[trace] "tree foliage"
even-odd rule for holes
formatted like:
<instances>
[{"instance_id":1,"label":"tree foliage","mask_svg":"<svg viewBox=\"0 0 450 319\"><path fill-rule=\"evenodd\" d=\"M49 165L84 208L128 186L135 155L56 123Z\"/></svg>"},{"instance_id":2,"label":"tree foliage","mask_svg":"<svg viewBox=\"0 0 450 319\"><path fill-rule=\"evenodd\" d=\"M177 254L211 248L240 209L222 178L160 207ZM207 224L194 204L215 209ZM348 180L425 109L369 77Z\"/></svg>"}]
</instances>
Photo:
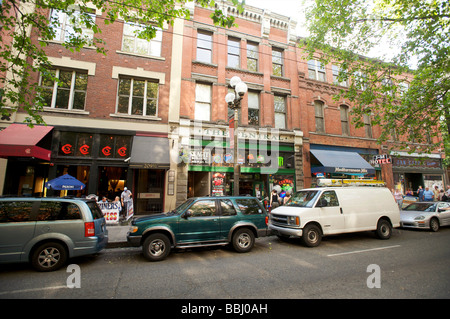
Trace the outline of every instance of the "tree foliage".
<instances>
[{"instance_id":1,"label":"tree foliage","mask_svg":"<svg viewBox=\"0 0 450 319\"><path fill-rule=\"evenodd\" d=\"M320 56L321 61L325 63L332 61L340 66L340 81L349 80L349 87L340 89L336 99L348 99L354 103L352 121L359 127L364 125L363 114L370 115L374 125L380 125L382 132L378 143L390 142L391 147L407 149L411 152L428 152L442 148L442 136L448 148L450 131L450 5L447 0L317 0L307 11L307 18L310 35L303 43L309 53L309 58ZM400 49L389 58L384 54L389 46L394 46ZM365 58L374 53L373 48L382 48L377 58Z\"/></svg>"},{"instance_id":2,"label":"tree foliage","mask_svg":"<svg viewBox=\"0 0 450 319\"><path fill-rule=\"evenodd\" d=\"M107 54L107 45L98 22L94 19L91 13L94 8L106 14L100 20L106 25L113 23L120 19L126 22L138 22L146 27L137 35L141 38L149 40L155 37L157 28L162 28L165 23L172 24L176 18L189 19L190 13L185 4L194 0L3 0L0 4L0 110L2 119L9 119L12 113L20 109L28 113L25 121L30 125L45 123L40 113L43 109L44 101L40 94L41 88L31 77L34 72L39 72L43 80L51 82L59 80L54 77L45 49L46 45L55 38L58 23L57 19L49 14L52 8L68 15L73 28L71 33L67 35L61 44L66 48L72 51L78 51L87 46L96 48L98 54ZM230 27L234 25L234 17L225 15L221 10L215 9L211 15L214 23L224 27ZM196 0L201 6L214 8L215 4L214 0ZM231 0L242 12L244 3L237 0ZM83 30L90 30L92 37L85 37ZM33 43L32 38L37 36L39 43ZM30 36L31 29L34 37Z\"/></svg>"}]
</instances>

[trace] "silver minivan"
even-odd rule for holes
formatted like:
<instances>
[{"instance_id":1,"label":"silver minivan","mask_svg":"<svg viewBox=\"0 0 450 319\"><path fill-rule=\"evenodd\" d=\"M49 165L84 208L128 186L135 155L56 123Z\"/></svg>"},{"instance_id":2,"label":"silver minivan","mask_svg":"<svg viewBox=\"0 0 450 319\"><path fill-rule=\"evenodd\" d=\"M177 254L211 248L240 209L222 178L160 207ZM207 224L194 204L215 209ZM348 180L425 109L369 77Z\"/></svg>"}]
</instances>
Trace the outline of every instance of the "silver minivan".
<instances>
[{"instance_id":1,"label":"silver minivan","mask_svg":"<svg viewBox=\"0 0 450 319\"><path fill-rule=\"evenodd\" d=\"M76 198L44 198L6 197L0 199L0 263L30 262L37 271L53 271L64 265L69 258L97 253L107 246L108 238L105 219L95 200Z\"/></svg>"}]
</instances>

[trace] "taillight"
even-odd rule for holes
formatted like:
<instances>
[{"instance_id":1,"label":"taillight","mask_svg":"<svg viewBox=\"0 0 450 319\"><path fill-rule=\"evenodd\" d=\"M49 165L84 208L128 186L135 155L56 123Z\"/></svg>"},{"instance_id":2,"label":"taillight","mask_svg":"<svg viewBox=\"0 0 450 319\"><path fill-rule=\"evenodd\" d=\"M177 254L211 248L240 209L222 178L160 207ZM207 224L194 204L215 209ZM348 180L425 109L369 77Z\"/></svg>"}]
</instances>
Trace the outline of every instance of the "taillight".
<instances>
[{"instance_id":1,"label":"taillight","mask_svg":"<svg viewBox=\"0 0 450 319\"><path fill-rule=\"evenodd\" d=\"M267 226L268 224L269 218L268 214L265 218L265 222Z\"/></svg>"},{"instance_id":2,"label":"taillight","mask_svg":"<svg viewBox=\"0 0 450 319\"><path fill-rule=\"evenodd\" d=\"M90 237L95 235L95 226L94 222L85 222L85 237Z\"/></svg>"}]
</instances>

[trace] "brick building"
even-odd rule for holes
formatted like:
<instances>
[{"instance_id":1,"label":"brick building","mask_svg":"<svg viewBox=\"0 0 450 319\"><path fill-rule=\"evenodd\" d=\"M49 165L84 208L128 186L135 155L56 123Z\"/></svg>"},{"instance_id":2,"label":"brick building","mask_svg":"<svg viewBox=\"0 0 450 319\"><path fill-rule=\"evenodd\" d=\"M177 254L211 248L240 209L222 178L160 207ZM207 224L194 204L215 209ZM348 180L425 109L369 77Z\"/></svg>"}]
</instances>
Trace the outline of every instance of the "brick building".
<instances>
[{"instance_id":1,"label":"brick building","mask_svg":"<svg viewBox=\"0 0 450 319\"><path fill-rule=\"evenodd\" d=\"M412 155L398 154L394 156L375 142L380 129L372 126L368 117L364 128L356 129L351 123L349 112L352 106L348 101L333 101L332 96L338 88L334 85L337 66L331 64L324 66L313 60L304 60L295 32L296 22L290 18L247 5L244 14L239 14L231 3L224 1L216 4L223 12L235 16L238 27L227 29L214 26L210 17L212 11L190 3L186 4L191 14L191 20L176 19L173 25L165 26L152 41L139 40L132 32L140 26L119 21L104 25L105 13L92 10L106 43L107 55L102 55L87 47L76 53L62 48L67 19L55 10L47 13L59 17L62 22L56 38L48 43L46 51L54 67L53 71L63 84L43 83L39 74L35 74L35 81L45 88L47 105L42 115L48 126L34 144L49 152L49 158L17 153L1 154L0 165L0 193L45 196L44 181L69 173L85 183L87 188L77 195L108 195L111 200L126 186L133 192L136 213L143 214L170 210L189 196L212 194L231 194L233 190L233 156L229 125L232 112L225 101L232 77L239 76L249 89L241 102L238 161L241 166L240 193L264 197L274 188L289 191L314 185L319 176L383 179L391 189L398 182L414 187L425 180L443 180L444 173L437 155L427 156L434 163L407 161ZM26 115L18 112L9 119L0 120L4 136L12 126L27 135L22 123ZM394 160L388 164L376 164L373 160L376 155L388 155ZM1 145L0 153L10 146ZM37 42L37 36L31 33L32 40Z\"/></svg>"}]
</instances>

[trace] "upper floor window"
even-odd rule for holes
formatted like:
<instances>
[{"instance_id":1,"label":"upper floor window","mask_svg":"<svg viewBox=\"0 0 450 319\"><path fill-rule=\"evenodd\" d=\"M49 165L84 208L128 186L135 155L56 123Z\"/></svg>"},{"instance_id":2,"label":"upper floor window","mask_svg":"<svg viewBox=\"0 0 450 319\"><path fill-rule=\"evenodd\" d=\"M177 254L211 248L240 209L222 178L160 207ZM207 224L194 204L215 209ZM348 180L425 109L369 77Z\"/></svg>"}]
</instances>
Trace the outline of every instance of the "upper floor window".
<instances>
[{"instance_id":1,"label":"upper floor window","mask_svg":"<svg viewBox=\"0 0 450 319\"><path fill-rule=\"evenodd\" d=\"M199 61L207 63L212 63L212 33L205 31L198 30L197 37L197 58L196 56L197 61Z\"/></svg>"},{"instance_id":2,"label":"upper floor window","mask_svg":"<svg viewBox=\"0 0 450 319\"><path fill-rule=\"evenodd\" d=\"M194 116L195 120L210 121L211 117L212 90L212 86L207 84L201 84L197 83L195 93L195 107Z\"/></svg>"},{"instance_id":3,"label":"upper floor window","mask_svg":"<svg viewBox=\"0 0 450 319\"><path fill-rule=\"evenodd\" d=\"M273 48L272 49L272 74L276 76L283 76L283 52L281 49Z\"/></svg>"},{"instance_id":4,"label":"upper floor window","mask_svg":"<svg viewBox=\"0 0 450 319\"><path fill-rule=\"evenodd\" d=\"M46 80L42 77L40 77L40 85L43 89L41 95L43 97L45 105L52 108L75 110L84 110L85 106L86 92L87 88L88 74L77 71L55 69L49 71L59 81L50 81Z\"/></svg>"},{"instance_id":5,"label":"upper floor window","mask_svg":"<svg viewBox=\"0 0 450 319\"><path fill-rule=\"evenodd\" d=\"M349 118L348 114L349 110L348 106L344 105L341 105L340 108L340 115L341 121L342 135L348 136L350 135L349 124Z\"/></svg>"},{"instance_id":6,"label":"upper floor window","mask_svg":"<svg viewBox=\"0 0 450 319\"><path fill-rule=\"evenodd\" d=\"M157 114L159 84L158 83L146 80L142 80L131 78L119 78L118 98L117 113L131 115L156 116Z\"/></svg>"},{"instance_id":7,"label":"upper floor window","mask_svg":"<svg viewBox=\"0 0 450 319\"><path fill-rule=\"evenodd\" d=\"M347 87L348 85L347 80L339 81L339 75L341 71L340 67L336 65L332 65L333 83L336 85L344 86Z\"/></svg>"},{"instance_id":8,"label":"upper floor window","mask_svg":"<svg viewBox=\"0 0 450 319\"><path fill-rule=\"evenodd\" d=\"M258 70L258 65L259 53L258 44L250 42L247 42L247 70L257 72Z\"/></svg>"},{"instance_id":9,"label":"upper floor window","mask_svg":"<svg viewBox=\"0 0 450 319\"><path fill-rule=\"evenodd\" d=\"M228 59L227 66L235 68L239 68L240 66L240 40L235 38L228 38Z\"/></svg>"},{"instance_id":10,"label":"upper floor window","mask_svg":"<svg viewBox=\"0 0 450 319\"><path fill-rule=\"evenodd\" d=\"M162 37L162 30L157 27L155 37L149 41L148 40L139 38L138 34L143 31L145 27L142 25L137 24L128 22L129 23L124 23L123 33L123 37L122 50L126 52L134 53L146 55L161 57Z\"/></svg>"},{"instance_id":11,"label":"upper floor window","mask_svg":"<svg viewBox=\"0 0 450 319\"><path fill-rule=\"evenodd\" d=\"M364 119L365 135L368 138L373 138L372 127L372 125L370 115L364 114L363 119Z\"/></svg>"},{"instance_id":12,"label":"upper floor window","mask_svg":"<svg viewBox=\"0 0 450 319\"><path fill-rule=\"evenodd\" d=\"M250 125L254 125L258 126L259 124L259 93L250 91L248 93L248 124Z\"/></svg>"},{"instance_id":13,"label":"upper floor window","mask_svg":"<svg viewBox=\"0 0 450 319\"><path fill-rule=\"evenodd\" d=\"M96 17L94 12L86 12L82 13L78 11L76 11L70 16L63 12L57 9L53 9L50 17L52 26L55 32L54 40L63 42L68 41L71 37L75 35L74 27L81 28L83 36L89 40L93 40L94 33L92 29L86 27L86 25L81 18L88 19L92 20L92 23L95 23L95 17Z\"/></svg>"},{"instance_id":14,"label":"upper floor window","mask_svg":"<svg viewBox=\"0 0 450 319\"><path fill-rule=\"evenodd\" d=\"M286 100L284 96L275 95L274 97L274 101L275 121L275 127L281 129L285 129L286 127Z\"/></svg>"},{"instance_id":15,"label":"upper floor window","mask_svg":"<svg viewBox=\"0 0 450 319\"><path fill-rule=\"evenodd\" d=\"M320 101L314 101L315 115L316 132L320 133L324 133L325 132L324 115L324 103Z\"/></svg>"},{"instance_id":16,"label":"upper floor window","mask_svg":"<svg viewBox=\"0 0 450 319\"><path fill-rule=\"evenodd\" d=\"M312 79L320 81L326 81L326 77L325 68L324 64L316 60L309 60L308 63L308 74L310 79Z\"/></svg>"}]
</instances>

